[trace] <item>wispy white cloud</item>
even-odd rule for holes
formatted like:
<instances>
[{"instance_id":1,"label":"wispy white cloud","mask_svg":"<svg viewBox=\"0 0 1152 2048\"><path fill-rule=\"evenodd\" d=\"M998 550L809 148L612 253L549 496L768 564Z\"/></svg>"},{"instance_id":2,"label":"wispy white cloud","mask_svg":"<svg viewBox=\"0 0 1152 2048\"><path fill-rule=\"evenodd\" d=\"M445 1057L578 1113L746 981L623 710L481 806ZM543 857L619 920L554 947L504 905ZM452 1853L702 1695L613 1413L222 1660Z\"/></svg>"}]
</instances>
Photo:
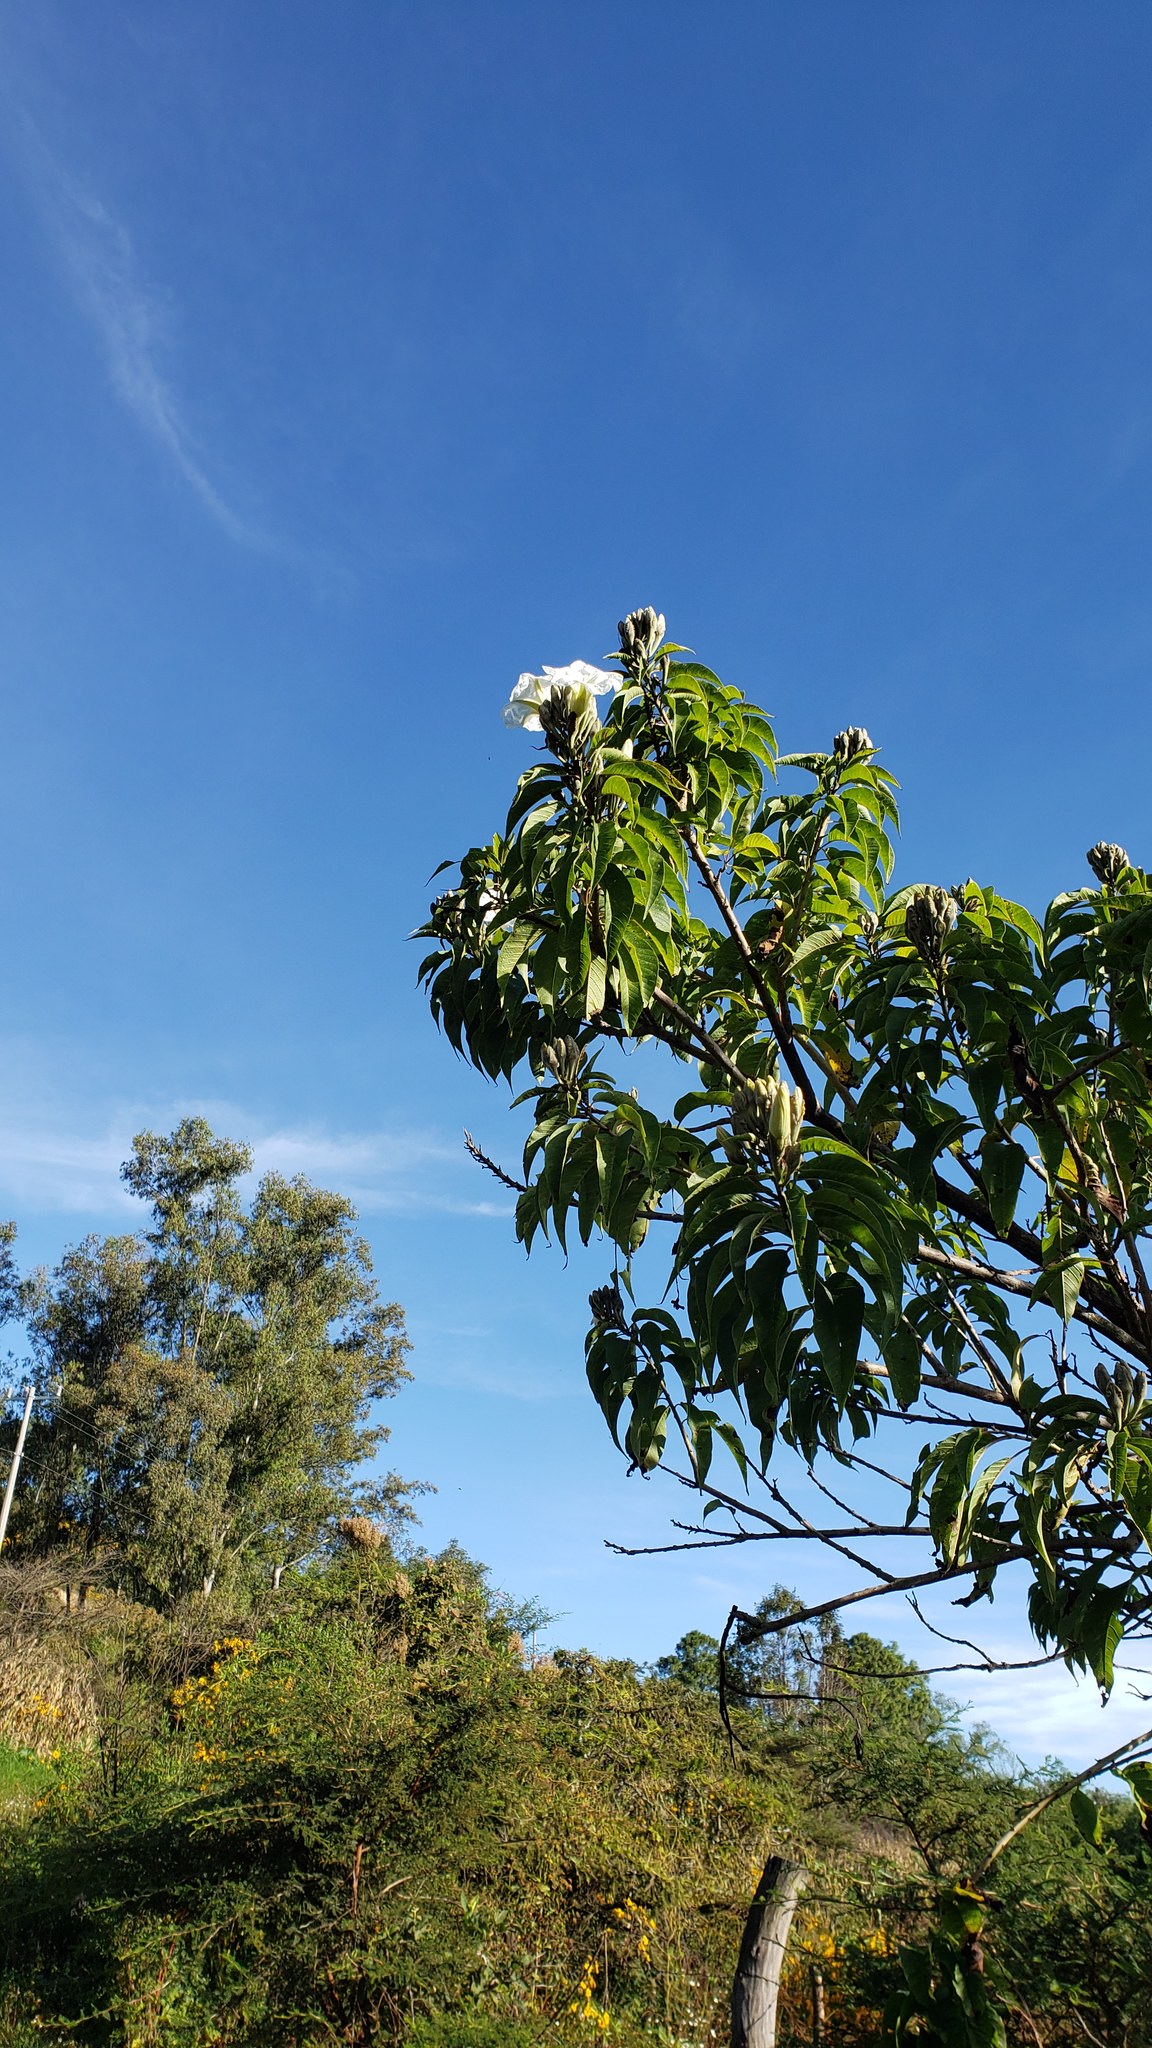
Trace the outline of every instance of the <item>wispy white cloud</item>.
<instances>
[{"instance_id":1,"label":"wispy white cloud","mask_svg":"<svg viewBox=\"0 0 1152 2048\"><path fill-rule=\"evenodd\" d=\"M51 1101L29 1106L13 1098L0 1099L0 1213L52 1212L84 1219L95 1225L120 1219L127 1229L140 1209L120 1180L120 1166L130 1152L133 1134L144 1128L171 1130L186 1115L204 1115L215 1129L246 1137L252 1146L255 1176L269 1171L303 1176L344 1193L362 1215L422 1212L498 1218L510 1213L504 1203L470 1197L467 1185L473 1176L461 1148L436 1131L406 1130L342 1133L318 1127L267 1127L233 1103L180 1101L121 1104L96 1129L76 1133L77 1117Z\"/></svg>"},{"instance_id":2,"label":"wispy white cloud","mask_svg":"<svg viewBox=\"0 0 1152 2048\"><path fill-rule=\"evenodd\" d=\"M280 555L296 553L236 508L216 481L175 390L162 366L171 324L165 295L143 277L129 229L82 177L74 174L51 146L27 105L16 100L11 73L0 103L8 143L46 229L70 293L102 343L113 389L135 422L162 453L219 528L234 542L262 553Z\"/></svg>"},{"instance_id":3,"label":"wispy white cloud","mask_svg":"<svg viewBox=\"0 0 1152 2048\"><path fill-rule=\"evenodd\" d=\"M419 1208L475 1216L505 1216L512 1213L511 1203L457 1196L448 1184L457 1172L464 1178L473 1177L461 1145L448 1142L441 1134L417 1131L338 1133L312 1127L275 1129L256 1136L252 1141L256 1172L274 1171L332 1184L348 1195L364 1213ZM223 1127L244 1128L243 1114L225 1105L206 1110Z\"/></svg>"},{"instance_id":4,"label":"wispy white cloud","mask_svg":"<svg viewBox=\"0 0 1152 2048\"><path fill-rule=\"evenodd\" d=\"M420 1376L426 1385L467 1395L486 1395L531 1405L554 1403L568 1399L571 1391L561 1376L542 1370L538 1358L512 1358L498 1345L484 1346L465 1355L445 1350L427 1339L428 1326L413 1318L409 1326L420 1362Z\"/></svg>"},{"instance_id":5,"label":"wispy white cloud","mask_svg":"<svg viewBox=\"0 0 1152 2048\"><path fill-rule=\"evenodd\" d=\"M65 1136L50 1128L38 1129L0 1114L0 1209L17 1216L26 1208L44 1209L90 1217L130 1211L136 1206L117 1176L122 1157L113 1134L91 1137Z\"/></svg>"},{"instance_id":6,"label":"wispy white cloud","mask_svg":"<svg viewBox=\"0 0 1152 2048\"><path fill-rule=\"evenodd\" d=\"M1037 1765L1054 1756L1078 1768L1145 1732L1152 1718L1147 1699L1137 1696L1148 1680L1131 1681L1118 1674L1115 1691L1107 1704L1102 1706L1099 1692L1089 1679L1078 1679L1060 1665L1028 1671L981 1674L965 1672L938 1682L963 1705L965 1721L991 1726L1008 1750L1027 1764Z\"/></svg>"}]
</instances>

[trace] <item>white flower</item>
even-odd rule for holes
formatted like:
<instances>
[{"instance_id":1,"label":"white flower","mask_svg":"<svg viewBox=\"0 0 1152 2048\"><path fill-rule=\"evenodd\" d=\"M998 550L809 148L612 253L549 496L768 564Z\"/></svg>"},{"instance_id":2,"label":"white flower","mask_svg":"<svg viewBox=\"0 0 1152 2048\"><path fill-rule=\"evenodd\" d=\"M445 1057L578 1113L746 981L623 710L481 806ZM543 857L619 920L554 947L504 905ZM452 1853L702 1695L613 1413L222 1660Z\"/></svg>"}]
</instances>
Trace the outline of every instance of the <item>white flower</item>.
<instances>
[{"instance_id":1,"label":"white flower","mask_svg":"<svg viewBox=\"0 0 1152 2048\"><path fill-rule=\"evenodd\" d=\"M594 699L617 689L623 679L615 673L601 670L586 662L578 660L563 667L555 668L545 666L541 675L522 673L503 712L504 723L510 727L521 727L530 731L541 731L540 706L554 692L567 698L567 708L573 712L589 714L598 721Z\"/></svg>"},{"instance_id":2,"label":"white flower","mask_svg":"<svg viewBox=\"0 0 1152 2048\"><path fill-rule=\"evenodd\" d=\"M501 896L498 891L490 887L483 887L479 893L477 899L477 907L480 912L480 931L485 934L496 919L502 906Z\"/></svg>"}]
</instances>

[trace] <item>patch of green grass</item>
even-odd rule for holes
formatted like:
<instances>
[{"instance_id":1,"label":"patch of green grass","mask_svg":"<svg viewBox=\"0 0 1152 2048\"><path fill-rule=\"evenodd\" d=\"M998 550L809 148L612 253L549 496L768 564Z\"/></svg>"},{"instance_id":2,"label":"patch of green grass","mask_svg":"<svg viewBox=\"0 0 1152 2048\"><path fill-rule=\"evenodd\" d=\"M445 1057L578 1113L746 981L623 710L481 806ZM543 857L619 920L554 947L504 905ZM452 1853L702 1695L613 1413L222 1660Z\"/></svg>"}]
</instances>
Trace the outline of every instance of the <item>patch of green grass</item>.
<instances>
[{"instance_id":1,"label":"patch of green grass","mask_svg":"<svg viewBox=\"0 0 1152 2048\"><path fill-rule=\"evenodd\" d=\"M0 1744L0 1809L20 1805L41 1795L48 1787L52 1780L51 1768L30 1752Z\"/></svg>"},{"instance_id":2,"label":"patch of green grass","mask_svg":"<svg viewBox=\"0 0 1152 2048\"><path fill-rule=\"evenodd\" d=\"M412 2024L407 2037L413 2048L538 2048L542 2031L539 2021L532 2025L480 2014L460 2013L417 2018Z\"/></svg>"}]
</instances>

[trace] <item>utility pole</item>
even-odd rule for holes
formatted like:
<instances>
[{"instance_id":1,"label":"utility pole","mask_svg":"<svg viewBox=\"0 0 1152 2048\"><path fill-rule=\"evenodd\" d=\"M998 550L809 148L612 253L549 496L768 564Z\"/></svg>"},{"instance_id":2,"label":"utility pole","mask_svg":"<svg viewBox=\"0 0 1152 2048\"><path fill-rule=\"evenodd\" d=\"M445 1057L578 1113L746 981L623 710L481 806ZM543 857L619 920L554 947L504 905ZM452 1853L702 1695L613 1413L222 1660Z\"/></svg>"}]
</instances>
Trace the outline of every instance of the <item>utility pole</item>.
<instances>
[{"instance_id":1,"label":"utility pole","mask_svg":"<svg viewBox=\"0 0 1152 2048\"><path fill-rule=\"evenodd\" d=\"M3 1547L16 1481L24 1449L31 1414L35 1398L35 1383L29 1383L25 1398L25 1405L15 1448L13 1453L2 1504L0 1508L0 1551Z\"/></svg>"}]
</instances>

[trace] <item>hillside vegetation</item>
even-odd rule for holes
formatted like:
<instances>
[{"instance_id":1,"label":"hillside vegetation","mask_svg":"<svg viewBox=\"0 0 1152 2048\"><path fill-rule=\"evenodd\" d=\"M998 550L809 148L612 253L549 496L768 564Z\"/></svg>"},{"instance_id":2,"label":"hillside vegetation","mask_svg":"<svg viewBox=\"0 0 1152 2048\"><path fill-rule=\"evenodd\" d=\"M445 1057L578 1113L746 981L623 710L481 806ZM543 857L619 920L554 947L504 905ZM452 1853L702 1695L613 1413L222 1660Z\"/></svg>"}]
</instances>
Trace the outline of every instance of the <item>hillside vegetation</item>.
<instances>
[{"instance_id":1,"label":"hillside vegetation","mask_svg":"<svg viewBox=\"0 0 1152 2048\"><path fill-rule=\"evenodd\" d=\"M1145 1764L1128 1773L1137 1798L1063 1792L995 1862L994 1890L972 1887L991 1850L1059 1778L1026 1780L989 1737L970 1733L896 1651L774 1589L721 1645L697 1629L649 1670L575 1651L529 1654L539 1608L515 1609L459 1549L429 1558L412 1542L412 1485L380 1471L379 1402L406 1376L403 1313L379 1298L351 1207L337 1195L271 1174L247 1193L248 1151L190 1119L169 1137L138 1137L124 1178L150 1211L144 1231L66 1250L54 1272L19 1277L9 1228L0 1240L0 1308L24 1326L35 1390L0 1571L0 2048L69 2042L104 2048L400 2043L416 2048L572 2048L602 2040L692 2048L723 2040L743 1926L770 1856L803 1866L807 1882L787 1947L777 2038L788 2048L850 2048L910 2034L937 2048L1146 2048L1152 1957ZM0 1433L15 1462L21 1408L11 1403Z\"/></svg>"},{"instance_id":2,"label":"hillside vegetation","mask_svg":"<svg viewBox=\"0 0 1152 2048\"><path fill-rule=\"evenodd\" d=\"M708 1637L687 1638L655 1673L562 1651L531 1665L510 1612L463 1553L399 1558L354 1522L338 1551L244 1613L195 1601L163 1613L96 1586L66 1611L34 1565L2 1573L8 1657L37 1679L7 1694L0 1888L0 2041L176 2044L412 2041L447 2048L721 2040L742 1919L769 1849L800 1857L811 1872L786 1972L781 2040L811 2042L815 2002L829 2043L873 2042L936 1891L1033 1796L989 1740L966 1733L895 1653L863 1635L827 1644L808 1697L735 1712L730 1747L717 1708ZM987 1967L1011 1979L1020 2041L1144 2043L1152 1948L1145 1851L1129 1805L1101 1808L1107 1855L1082 1840L1061 1803L1003 1859Z\"/></svg>"}]
</instances>

